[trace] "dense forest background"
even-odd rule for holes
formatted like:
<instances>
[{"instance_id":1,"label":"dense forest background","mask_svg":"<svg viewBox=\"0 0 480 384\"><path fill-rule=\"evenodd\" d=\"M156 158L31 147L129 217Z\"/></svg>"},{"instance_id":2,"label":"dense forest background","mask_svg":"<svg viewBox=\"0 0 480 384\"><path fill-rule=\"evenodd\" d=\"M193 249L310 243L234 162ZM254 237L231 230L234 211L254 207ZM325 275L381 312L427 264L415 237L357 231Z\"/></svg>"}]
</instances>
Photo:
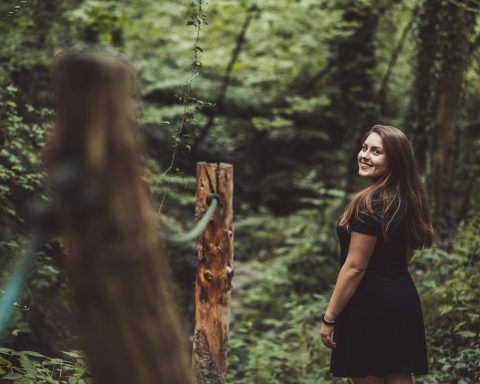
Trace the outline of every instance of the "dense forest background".
<instances>
[{"instance_id":1,"label":"dense forest background","mask_svg":"<svg viewBox=\"0 0 480 384\"><path fill-rule=\"evenodd\" d=\"M334 226L351 194L366 185L357 175L355 160L361 135L375 123L398 126L411 138L430 197L431 209L437 234L434 247L416 252L410 269L421 298L425 318L431 375L415 379L417 383L480 383L480 258L479 254L480 204L479 182L480 178L480 49L479 2L471 0L431 0L407 1L339 0L173 1L121 0L7 0L0 3L0 276L4 282L13 272L28 235L26 220L27 203L35 198L49 201L51 193L45 185L45 173L41 155L52 120L50 69L55 56L63 50L85 43L101 43L127 55L139 74L140 124L146 148L147 179L158 211L169 226L185 229L193 224L195 193L195 162L200 161L233 163L235 178L235 273L229 347L228 382L239 384L343 383L329 376L330 351L321 344L318 331L320 316L325 308L338 272L339 247ZM3 382L89 383L77 342L70 299L71 293L64 271L66 255L61 237L43 246L28 279L28 285L0 347L0 373ZM193 245L169 245L169 254L186 332L192 331L194 267Z\"/></svg>"}]
</instances>

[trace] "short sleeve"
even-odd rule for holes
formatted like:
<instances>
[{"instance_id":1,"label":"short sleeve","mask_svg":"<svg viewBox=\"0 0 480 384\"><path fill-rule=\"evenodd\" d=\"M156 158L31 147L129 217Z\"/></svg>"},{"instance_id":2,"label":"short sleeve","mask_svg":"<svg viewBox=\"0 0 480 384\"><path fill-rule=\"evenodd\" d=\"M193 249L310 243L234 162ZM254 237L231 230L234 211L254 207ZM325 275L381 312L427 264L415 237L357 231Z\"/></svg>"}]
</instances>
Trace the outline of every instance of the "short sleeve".
<instances>
[{"instance_id":1,"label":"short sleeve","mask_svg":"<svg viewBox=\"0 0 480 384\"><path fill-rule=\"evenodd\" d=\"M381 222L381 214L383 205L382 201L376 193L373 198L372 204L372 208L373 212L360 212L358 218L353 214L350 221L350 231L353 231L366 234L371 235L382 237Z\"/></svg>"},{"instance_id":2,"label":"short sleeve","mask_svg":"<svg viewBox=\"0 0 480 384\"><path fill-rule=\"evenodd\" d=\"M370 213L371 214L364 213L360 213L358 220L353 213L350 223L350 230L353 231L365 234L377 236L381 237L381 223L377 216Z\"/></svg>"}]
</instances>

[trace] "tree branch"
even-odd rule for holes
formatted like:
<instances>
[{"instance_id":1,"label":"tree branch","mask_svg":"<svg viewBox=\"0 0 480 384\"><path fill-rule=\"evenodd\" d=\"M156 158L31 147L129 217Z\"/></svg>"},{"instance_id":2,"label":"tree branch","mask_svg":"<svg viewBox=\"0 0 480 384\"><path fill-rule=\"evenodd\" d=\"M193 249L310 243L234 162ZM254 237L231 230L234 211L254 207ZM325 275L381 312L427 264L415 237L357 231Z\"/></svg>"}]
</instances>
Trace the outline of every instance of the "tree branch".
<instances>
[{"instance_id":1,"label":"tree branch","mask_svg":"<svg viewBox=\"0 0 480 384\"><path fill-rule=\"evenodd\" d=\"M248 10L241 30L236 40L236 45L233 51L224 75L219 94L214 104L217 107L209 109L208 118L206 123L192 145L192 153L194 154L197 152L198 148L208 135L209 132L214 123L215 118L217 114L223 107L228 88L230 84L232 71L234 66L238 59L240 53L246 40L245 37L252 20L258 11L259 10L256 5L252 5Z\"/></svg>"},{"instance_id":2,"label":"tree branch","mask_svg":"<svg viewBox=\"0 0 480 384\"><path fill-rule=\"evenodd\" d=\"M419 6L417 5L413 10L411 18L403 30L399 41L391 56L391 57L377 93L376 98L377 102L380 104L382 115L384 110L385 102L385 98L390 77L393 70L397 62L399 56L402 50L407 37L419 12Z\"/></svg>"},{"instance_id":3,"label":"tree branch","mask_svg":"<svg viewBox=\"0 0 480 384\"><path fill-rule=\"evenodd\" d=\"M302 95L309 91L324 77L329 73L334 66L335 61L331 56L323 67L315 74L304 82L301 83L297 86L296 93Z\"/></svg>"}]
</instances>

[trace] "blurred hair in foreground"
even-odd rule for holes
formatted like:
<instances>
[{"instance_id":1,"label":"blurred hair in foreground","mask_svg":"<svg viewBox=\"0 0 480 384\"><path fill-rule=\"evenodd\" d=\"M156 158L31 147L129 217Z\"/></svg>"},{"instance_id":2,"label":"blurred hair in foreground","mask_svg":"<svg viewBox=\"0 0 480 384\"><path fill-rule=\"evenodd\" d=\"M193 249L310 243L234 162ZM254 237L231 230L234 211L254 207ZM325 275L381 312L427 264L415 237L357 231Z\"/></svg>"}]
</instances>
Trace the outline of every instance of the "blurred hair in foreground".
<instances>
[{"instance_id":1,"label":"blurred hair in foreground","mask_svg":"<svg viewBox=\"0 0 480 384\"><path fill-rule=\"evenodd\" d=\"M55 60L53 71L56 116L51 138L45 154L47 168L60 204L60 222L67 239L69 276L74 292L78 323L88 364L98 383L136 384L159 383L193 383L185 338L180 320L172 298L171 280L165 252L140 166L139 136L135 121L135 99L136 85L134 71L127 61L115 53L90 48L65 53Z\"/></svg>"}]
</instances>

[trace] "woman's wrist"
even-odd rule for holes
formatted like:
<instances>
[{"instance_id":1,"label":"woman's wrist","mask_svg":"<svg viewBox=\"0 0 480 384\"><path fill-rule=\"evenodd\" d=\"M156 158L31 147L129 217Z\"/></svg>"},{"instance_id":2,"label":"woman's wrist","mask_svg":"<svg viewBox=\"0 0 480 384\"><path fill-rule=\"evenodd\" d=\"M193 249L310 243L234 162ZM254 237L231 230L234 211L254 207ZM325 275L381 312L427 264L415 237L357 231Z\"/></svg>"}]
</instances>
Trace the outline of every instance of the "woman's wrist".
<instances>
[{"instance_id":1,"label":"woman's wrist","mask_svg":"<svg viewBox=\"0 0 480 384\"><path fill-rule=\"evenodd\" d=\"M322 314L322 322L327 325L332 326L336 325L335 324L335 320L329 319L325 313L323 316Z\"/></svg>"},{"instance_id":2,"label":"woman's wrist","mask_svg":"<svg viewBox=\"0 0 480 384\"><path fill-rule=\"evenodd\" d=\"M332 313L328 312L325 312L324 317L326 321L334 322L336 317L336 315L335 317Z\"/></svg>"}]
</instances>

